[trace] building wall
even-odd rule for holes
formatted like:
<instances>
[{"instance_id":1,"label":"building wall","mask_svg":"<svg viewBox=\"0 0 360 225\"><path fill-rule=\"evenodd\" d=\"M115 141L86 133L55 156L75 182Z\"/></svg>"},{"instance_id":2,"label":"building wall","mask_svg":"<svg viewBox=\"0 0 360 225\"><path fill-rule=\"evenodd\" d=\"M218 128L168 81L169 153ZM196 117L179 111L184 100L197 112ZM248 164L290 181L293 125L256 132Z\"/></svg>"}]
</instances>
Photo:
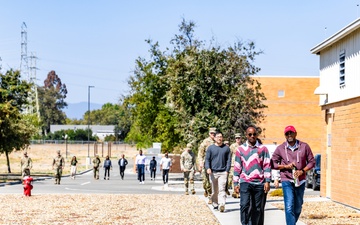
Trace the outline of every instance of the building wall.
<instances>
[{"instance_id":1,"label":"building wall","mask_svg":"<svg viewBox=\"0 0 360 225\"><path fill-rule=\"evenodd\" d=\"M359 171L360 157L360 97L351 99L325 106L322 110L327 111L331 108L335 110L333 114L329 115L331 127L328 131L331 135L331 150L330 154L326 154L326 151L323 152L324 156L322 162L321 183L321 195L325 196L330 189L330 197L331 199L356 208L360 208L360 192L357 190L360 185L360 175ZM326 177L331 171L330 184L326 182ZM327 164L327 160L331 162L331 164Z\"/></svg>"},{"instance_id":2,"label":"building wall","mask_svg":"<svg viewBox=\"0 0 360 225\"><path fill-rule=\"evenodd\" d=\"M320 63L320 83L323 88L327 91L328 95L328 99L327 103L332 103L355 97L360 96L360 90L357 85L360 83L360 37L360 29L350 34L339 41L329 46L321 52ZM342 51L345 51L345 87L339 87L339 56Z\"/></svg>"},{"instance_id":3,"label":"building wall","mask_svg":"<svg viewBox=\"0 0 360 225\"><path fill-rule=\"evenodd\" d=\"M297 138L309 144L314 153L320 153L321 147L321 131L324 126L324 122L319 104L319 100L318 96L314 95L314 91L319 85L319 77L275 77L265 76L257 77L257 76L253 78L257 80L261 83L262 89L267 99L264 103L269 107L263 111L265 112L266 118L259 126L264 129L261 139L263 140L264 144L273 144L275 141L278 145L285 141L283 130L288 125L293 125L297 130L298 134ZM284 90L284 97L279 97L278 94L280 90Z\"/></svg>"}]
</instances>

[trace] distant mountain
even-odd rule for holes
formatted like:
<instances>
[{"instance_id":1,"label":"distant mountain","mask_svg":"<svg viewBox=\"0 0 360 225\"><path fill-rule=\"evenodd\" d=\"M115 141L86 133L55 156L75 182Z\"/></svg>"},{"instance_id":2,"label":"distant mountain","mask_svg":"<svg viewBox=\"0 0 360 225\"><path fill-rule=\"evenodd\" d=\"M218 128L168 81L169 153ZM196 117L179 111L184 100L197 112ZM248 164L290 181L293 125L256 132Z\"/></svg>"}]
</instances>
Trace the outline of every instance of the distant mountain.
<instances>
[{"instance_id":1,"label":"distant mountain","mask_svg":"<svg viewBox=\"0 0 360 225\"><path fill-rule=\"evenodd\" d=\"M68 103L68 104L67 108L63 109L63 110L66 114L67 117L71 119L79 119L83 118L83 115L87 112L88 108L88 103L86 102L82 102L78 103ZM91 103L90 104L90 111L94 110L101 109L102 105L103 104Z\"/></svg>"}]
</instances>

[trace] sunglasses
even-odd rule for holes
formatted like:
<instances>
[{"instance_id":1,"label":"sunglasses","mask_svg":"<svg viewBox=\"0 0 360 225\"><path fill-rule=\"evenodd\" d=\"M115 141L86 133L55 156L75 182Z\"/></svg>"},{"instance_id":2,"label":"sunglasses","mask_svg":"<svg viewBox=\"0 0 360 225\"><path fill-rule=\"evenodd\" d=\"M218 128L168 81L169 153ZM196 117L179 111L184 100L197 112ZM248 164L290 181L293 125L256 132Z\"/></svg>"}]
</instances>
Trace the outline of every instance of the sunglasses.
<instances>
[{"instance_id":1,"label":"sunglasses","mask_svg":"<svg viewBox=\"0 0 360 225\"><path fill-rule=\"evenodd\" d=\"M257 136L257 133L248 133L247 135L250 137L255 136L253 137Z\"/></svg>"},{"instance_id":2,"label":"sunglasses","mask_svg":"<svg viewBox=\"0 0 360 225\"><path fill-rule=\"evenodd\" d=\"M288 132L287 133L286 131L285 136L292 135L295 133L291 131Z\"/></svg>"}]
</instances>

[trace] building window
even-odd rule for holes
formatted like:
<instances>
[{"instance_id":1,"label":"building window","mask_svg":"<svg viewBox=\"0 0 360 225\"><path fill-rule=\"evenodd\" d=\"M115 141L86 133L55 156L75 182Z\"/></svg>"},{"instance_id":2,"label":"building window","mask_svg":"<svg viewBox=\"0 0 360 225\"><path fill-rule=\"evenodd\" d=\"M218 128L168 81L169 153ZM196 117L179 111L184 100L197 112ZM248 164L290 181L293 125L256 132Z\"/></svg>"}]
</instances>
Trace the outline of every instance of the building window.
<instances>
[{"instance_id":1,"label":"building window","mask_svg":"<svg viewBox=\"0 0 360 225\"><path fill-rule=\"evenodd\" d=\"M283 90L279 90L278 93L278 97L285 97L285 91Z\"/></svg>"},{"instance_id":2,"label":"building window","mask_svg":"<svg viewBox=\"0 0 360 225\"><path fill-rule=\"evenodd\" d=\"M345 51L342 51L339 56L339 83L340 87L346 86L345 85Z\"/></svg>"}]
</instances>

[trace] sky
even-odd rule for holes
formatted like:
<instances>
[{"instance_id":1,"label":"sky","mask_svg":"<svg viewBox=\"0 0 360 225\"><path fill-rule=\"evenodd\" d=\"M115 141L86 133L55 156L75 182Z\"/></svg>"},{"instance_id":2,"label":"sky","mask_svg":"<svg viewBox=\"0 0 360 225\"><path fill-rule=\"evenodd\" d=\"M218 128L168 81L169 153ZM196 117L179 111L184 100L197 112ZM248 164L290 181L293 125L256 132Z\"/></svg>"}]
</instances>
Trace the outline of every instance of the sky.
<instances>
[{"instance_id":1,"label":"sky","mask_svg":"<svg viewBox=\"0 0 360 225\"><path fill-rule=\"evenodd\" d=\"M170 45L170 41L179 31L179 25L183 19L196 22L195 37L208 43L214 38L220 46L227 48L239 40L244 42L253 41L257 49L264 52L255 59L254 64L262 69L257 75L284 76L319 76L319 57L310 53L310 49L335 33L359 17L359 0L312 0L298 1L280 0L276 1L256 0L251 1L237 0L222 1L208 0L184 0L180 1L160 0L139 0L135 1L107 0L64 0L60 1L48 0L0 0L0 53L2 72L11 69L20 69L21 55L21 28L24 21L27 27L27 56L36 55L36 84L42 85L48 73L53 69L67 87L68 93L65 101L69 103L88 102L88 86L94 86L90 91L90 102L99 104L118 103L120 96L129 93L128 79L133 74L136 59L141 58L149 59L149 46L144 40L149 39L159 42L160 47L164 52Z\"/></svg>"}]
</instances>

